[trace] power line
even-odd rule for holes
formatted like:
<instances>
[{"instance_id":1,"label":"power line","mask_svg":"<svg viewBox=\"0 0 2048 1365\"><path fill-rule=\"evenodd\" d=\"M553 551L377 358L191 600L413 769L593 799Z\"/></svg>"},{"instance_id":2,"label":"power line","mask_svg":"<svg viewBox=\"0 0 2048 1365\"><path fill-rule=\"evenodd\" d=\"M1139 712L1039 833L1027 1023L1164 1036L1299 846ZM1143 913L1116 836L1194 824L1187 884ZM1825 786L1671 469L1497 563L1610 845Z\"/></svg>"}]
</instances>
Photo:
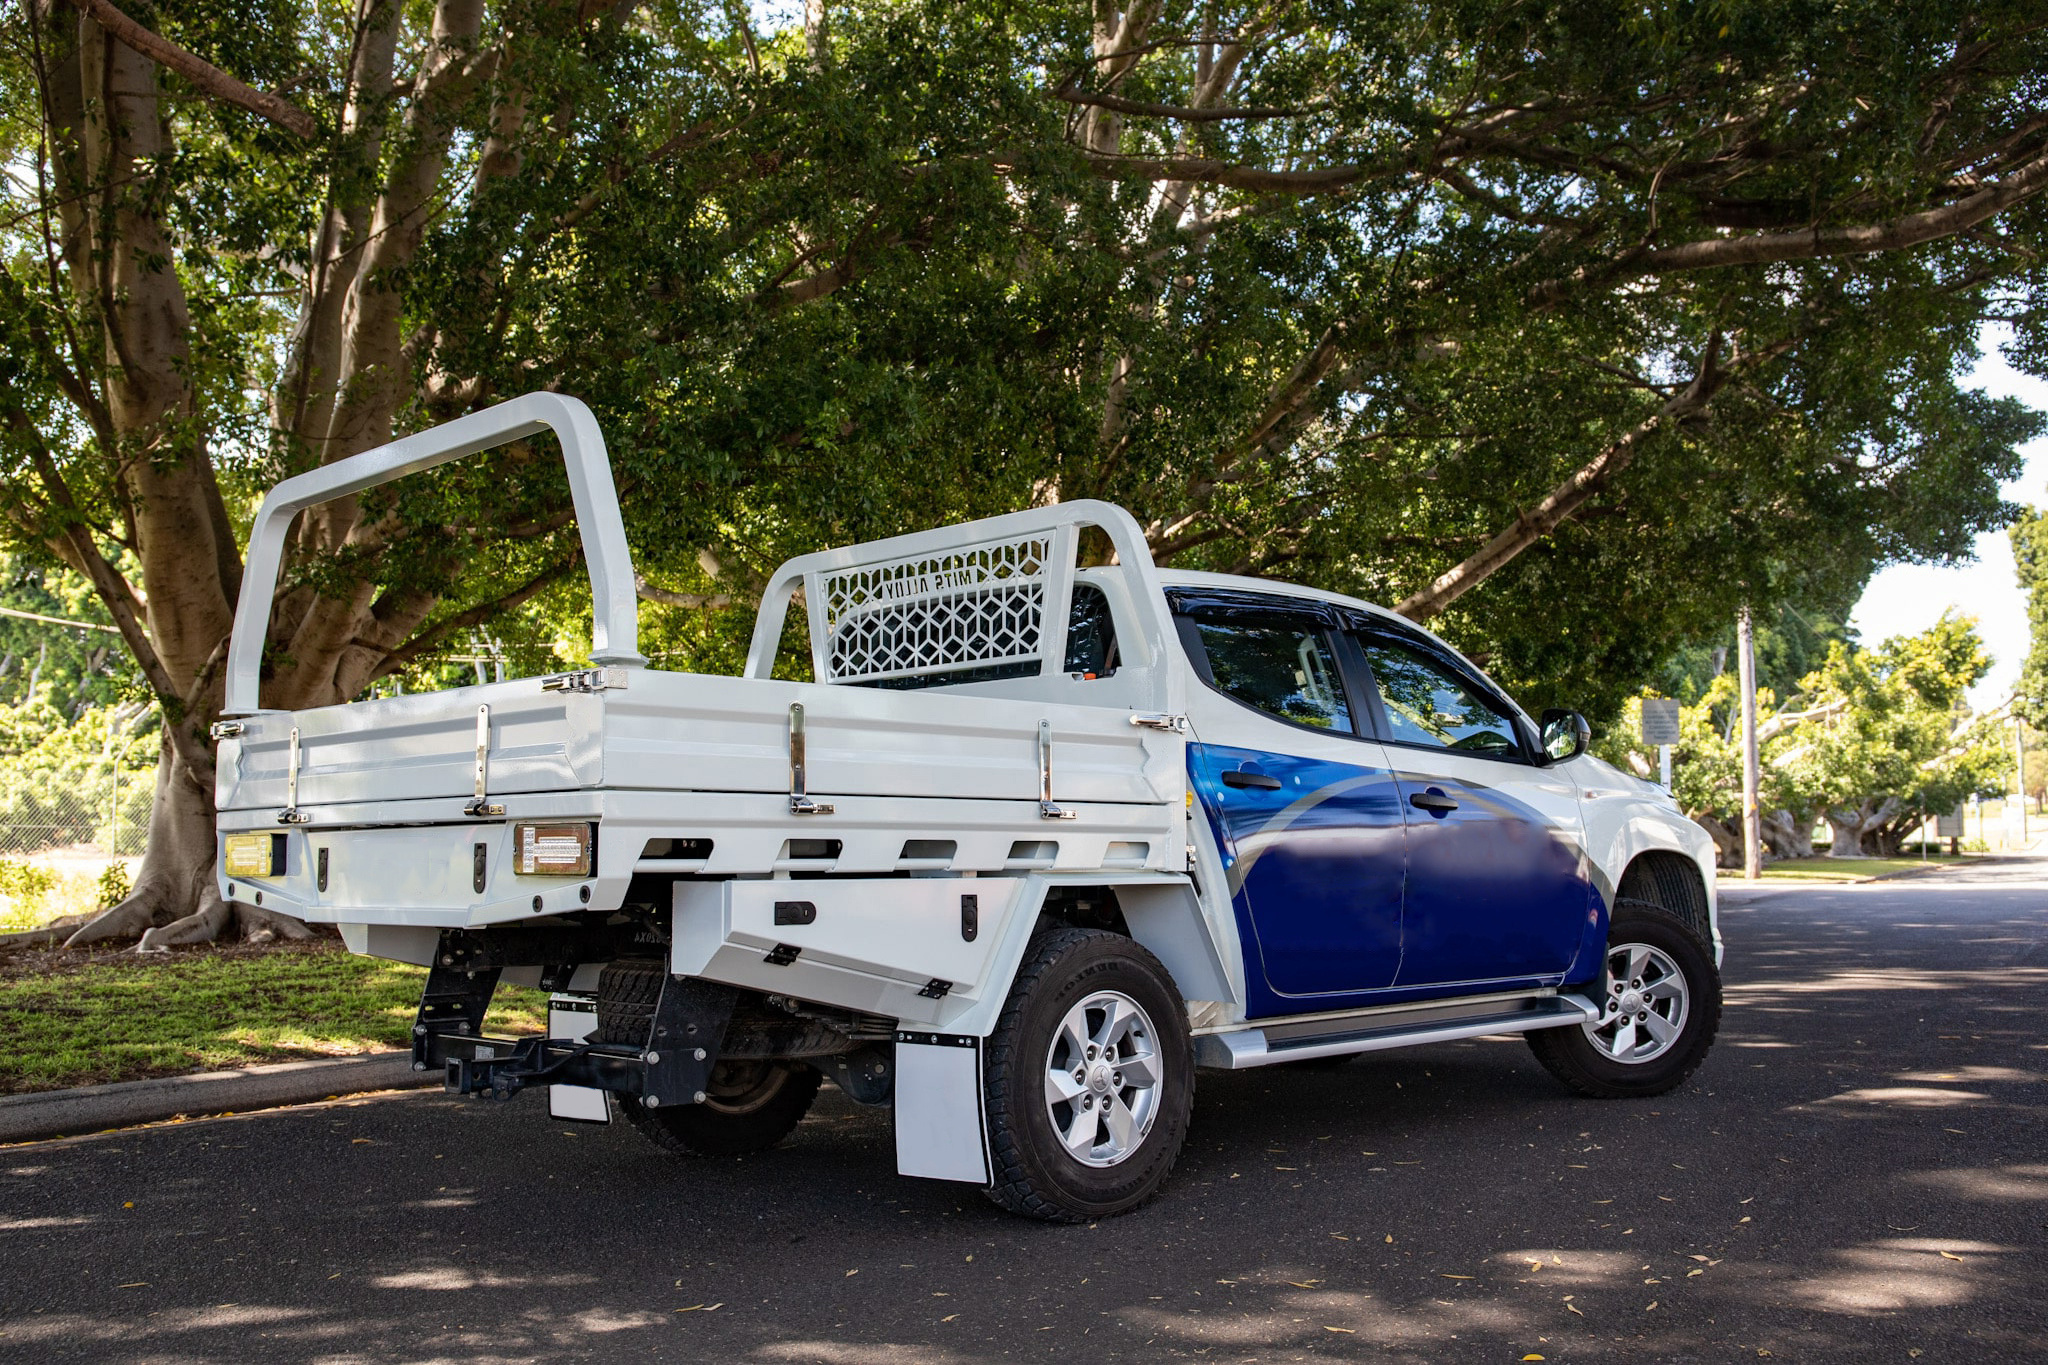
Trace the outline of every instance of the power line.
<instances>
[{"instance_id":1,"label":"power line","mask_svg":"<svg viewBox=\"0 0 2048 1365\"><path fill-rule=\"evenodd\" d=\"M85 622L51 616L0 606L0 615L87 630L95 630L118 634L118 629L114 626L97 623Z\"/></svg>"}]
</instances>

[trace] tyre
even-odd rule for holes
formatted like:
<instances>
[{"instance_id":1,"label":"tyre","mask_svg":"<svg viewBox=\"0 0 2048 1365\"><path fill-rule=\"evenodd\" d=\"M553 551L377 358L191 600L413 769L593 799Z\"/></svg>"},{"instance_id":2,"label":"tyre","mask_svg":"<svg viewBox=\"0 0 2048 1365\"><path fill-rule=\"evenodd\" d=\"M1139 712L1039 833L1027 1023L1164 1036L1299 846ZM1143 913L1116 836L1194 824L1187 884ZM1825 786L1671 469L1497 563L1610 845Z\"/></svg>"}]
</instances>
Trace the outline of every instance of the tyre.
<instances>
[{"instance_id":1,"label":"tyre","mask_svg":"<svg viewBox=\"0 0 2048 1365\"><path fill-rule=\"evenodd\" d=\"M801 1122L815 1099L823 1076L802 1062L766 1060L727 1060L714 1065L702 1103L651 1110L632 1100L622 1100L618 1109L639 1133L671 1153L705 1156L733 1156L764 1150L781 1142Z\"/></svg>"},{"instance_id":2,"label":"tyre","mask_svg":"<svg viewBox=\"0 0 2048 1365\"><path fill-rule=\"evenodd\" d=\"M763 1150L779 1143L801 1122L815 1098L823 1076L807 1064L796 1061L732 1059L714 1064L702 1103L651 1110L632 1098L620 1098L616 1110L642 1135L670 1153L725 1157ZM591 1040L644 1046L667 974L666 962L646 959L628 959L609 964L601 975L597 1001L597 1025Z\"/></svg>"},{"instance_id":3,"label":"tyre","mask_svg":"<svg viewBox=\"0 0 2048 1365\"><path fill-rule=\"evenodd\" d=\"M1576 1027L1551 1028L1525 1035L1540 1064L1565 1084L1585 1095L1606 1098L1653 1096L1670 1091L1690 1077L1704 1059L1718 1029L1722 1004L1721 980L1709 949L1685 922L1664 909L1637 902L1623 902L1610 926L1600 1018Z\"/></svg>"},{"instance_id":4,"label":"tyre","mask_svg":"<svg viewBox=\"0 0 2048 1365\"><path fill-rule=\"evenodd\" d=\"M994 1178L989 1197L1012 1212L1049 1221L1080 1222L1127 1212L1149 1199L1163 1185L1183 1145L1193 1099L1193 1051L1184 1002L1166 970L1143 946L1114 933L1053 925L1035 936L986 1051L985 1082Z\"/></svg>"}]
</instances>

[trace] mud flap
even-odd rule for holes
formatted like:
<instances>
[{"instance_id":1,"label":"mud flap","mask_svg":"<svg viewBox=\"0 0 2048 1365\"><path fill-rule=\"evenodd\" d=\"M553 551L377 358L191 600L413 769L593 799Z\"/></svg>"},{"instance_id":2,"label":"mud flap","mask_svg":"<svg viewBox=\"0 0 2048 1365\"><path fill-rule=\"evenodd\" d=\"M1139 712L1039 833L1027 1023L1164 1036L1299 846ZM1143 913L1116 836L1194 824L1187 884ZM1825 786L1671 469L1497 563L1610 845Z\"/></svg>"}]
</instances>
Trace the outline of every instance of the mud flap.
<instances>
[{"instance_id":1,"label":"mud flap","mask_svg":"<svg viewBox=\"0 0 2048 1365\"><path fill-rule=\"evenodd\" d=\"M895 1130L899 1174L910 1176L988 1185L991 1179L982 1071L982 1040L971 1036L902 1031L896 1033Z\"/></svg>"},{"instance_id":2,"label":"mud flap","mask_svg":"<svg viewBox=\"0 0 2048 1365\"><path fill-rule=\"evenodd\" d=\"M610 1108L606 1091L590 1087L550 1083L548 1096L550 1117L559 1120L601 1123L610 1123ZM583 1042L597 1026L596 1001L587 996L556 994L549 999L548 1037Z\"/></svg>"}]
</instances>

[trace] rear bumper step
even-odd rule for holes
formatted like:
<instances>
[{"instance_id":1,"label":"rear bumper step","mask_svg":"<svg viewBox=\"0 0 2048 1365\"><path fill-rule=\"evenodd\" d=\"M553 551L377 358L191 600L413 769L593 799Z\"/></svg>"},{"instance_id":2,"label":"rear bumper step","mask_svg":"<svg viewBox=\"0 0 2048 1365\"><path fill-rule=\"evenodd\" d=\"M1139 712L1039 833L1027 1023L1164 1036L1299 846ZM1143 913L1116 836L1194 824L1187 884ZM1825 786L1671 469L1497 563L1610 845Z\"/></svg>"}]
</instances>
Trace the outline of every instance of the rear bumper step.
<instances>
[{"instance_id":1,"label":"rear bumper step","mask_svg":"<svg viewBox=\"0 0 2048 1365\"><path fill-rule=\"evenodd\" d=\"M1254 1027L1197 1039L1197 1065L1217 1069L1241 1069L1490 1035L1585 1023L1598 1018L1598 1010L1590 1001L1578 996L1558 995L1525 1001L1512 1008L1493 1007L1482 1012L1447 1018L1441 1007L1416 1011L1410 1018L1395 1014L1374 1016L1369 1026L1360 1027L1361 1021L1332 1020L1333 1031L1303 1035L1292 1031L1284 1038L1270 1037L1267 1029Z\"/></svg>"}]
</instances>

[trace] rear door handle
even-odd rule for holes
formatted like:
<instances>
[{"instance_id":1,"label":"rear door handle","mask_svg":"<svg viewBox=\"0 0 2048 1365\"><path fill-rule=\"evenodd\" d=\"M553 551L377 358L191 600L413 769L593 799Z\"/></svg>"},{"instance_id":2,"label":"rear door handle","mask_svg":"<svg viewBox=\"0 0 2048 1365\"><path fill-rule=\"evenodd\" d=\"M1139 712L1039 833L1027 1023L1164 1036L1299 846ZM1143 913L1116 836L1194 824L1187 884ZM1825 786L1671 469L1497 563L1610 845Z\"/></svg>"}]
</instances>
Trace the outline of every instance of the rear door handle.
<instances>
[{"instance_id":1,"label":"rear door handle","mask_svg":"<svg viewBox=\"0 0 2048 1365\"><path fill-rule=\"evenodd\" d=\"M1438 792L1416 792L1409 797L1410 806L1437 814L1444 814L1458 809L1459 805L1456 801Z\"/></svg>"},{"instance_id":2,"label":"rear door handle","mask_svg":"<svg viewBox=\"0 0 2048 1365\"><path fill-rule=\"evenodd\" d=\"M1224 785L1235 788L1249 788L1269 790L1279 789L1282 785L1279 779L1261 772L1245 770L1227 770L1221 776L1221 780Z\"/></svg>"}]
</instances>

